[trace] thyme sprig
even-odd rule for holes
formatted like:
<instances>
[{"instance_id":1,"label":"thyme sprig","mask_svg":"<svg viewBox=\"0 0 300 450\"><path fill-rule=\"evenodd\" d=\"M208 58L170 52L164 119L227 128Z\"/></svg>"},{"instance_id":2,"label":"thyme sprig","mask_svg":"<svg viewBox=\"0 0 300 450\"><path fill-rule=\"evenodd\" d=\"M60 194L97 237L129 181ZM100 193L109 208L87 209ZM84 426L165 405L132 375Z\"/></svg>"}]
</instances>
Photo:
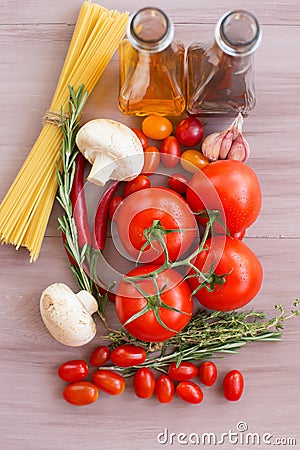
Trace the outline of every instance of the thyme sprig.
<instances>
[{"instance_id":1,"label":"thyme sprig","mask_svg":"<svg viewBox=\"0 0 300 450\"><path fill-rule=\"evenodd\" d=\"M281 341L283 323L292 317L300 315L298 299L293 303L294 309L288 314L281 304L275 306L277 313L272 318L267 319L265 313L252 310L248 312L227 312L200 310L194 315L188 325L179 333L163 343L146 343L133 337L123 329L102 337L103 340L109 340L113 347L123 344L130 344L145 347L148 355L144 363L128 368L123 368L116 366L110 366L109 369L120 371L125 376L131 376L139 367L149 367L166 373L167 366L174 361L178 364L182 361L197 361L227 353L235 353L247 343L258 341Z\"/></svg>"}]
</instances>

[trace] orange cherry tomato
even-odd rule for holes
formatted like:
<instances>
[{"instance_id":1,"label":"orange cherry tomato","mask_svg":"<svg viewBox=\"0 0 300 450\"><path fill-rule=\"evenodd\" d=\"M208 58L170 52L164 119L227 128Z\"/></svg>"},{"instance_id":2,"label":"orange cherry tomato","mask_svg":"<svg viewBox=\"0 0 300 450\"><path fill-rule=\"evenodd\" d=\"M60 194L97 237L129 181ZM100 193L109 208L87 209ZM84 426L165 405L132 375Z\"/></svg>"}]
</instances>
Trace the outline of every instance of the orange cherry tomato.
<instances>
[{"instance_id":1,"label":"orange cherry tomato","mask_svg":"<svg viewBox=\"0 0 300 450\"><path fill-rule=\"evenodd\" d=\"M97 400L98 396L98 389L96 385L88 381L79 381L77 382L71 383L66 386L63 391L63 397L67 402L77 406L82 406L87 405L93 403Z\"/></svg>"},{"instance_id":2,"label":"orange cherry tomato","mask_svg":"<svg viewBox=\"0 0 300 450\"><path fill-rule=\"evenodd\" d=\"M199 151L194 149L191 149L184 151L181 155L180 161L183 168L187 171L191 173L195 173L200 169L204 167L209 164L209 160Z\"/></svg>"},{"instance_id":3,"label":"orange cherry tomato","mask_svg":"<svg viewBox=\"0 0 300 450\"><path fill-rule=\"evenodd\" d=\"M163 140L171 134L173 130L173 126L171 121L165 117L152 115L143 120L142 125L142 130L145 135L152 139L159 140Z\"/></svg>"},{"instance_id":4,"label":"orange cherry tomato","mask_svg":"<svg viewBox=\"0 0 300 450\"><path fill-rule=\"evenodd\" d=\"M156 172L157 169L160 163L160 154L159 149L155 146L147 146L144 150L144 165L142 170L142 174L143 173L147 175L151 175Z\"/></svg>"},{"instance_id":5,"label":"orange cherry tomato","mask_svg":"<svg viewBox=\"0 0 300 450\"><path fill-rule=\"evenodd\" d=\"M145 175L140 174L137 177L132 180L127 182L124 187L124 197L128 197L130 195L135 192L143 189L150 188L151 184L151 182L149 178Z\"/></svg>"},{"instance_id":6,"label":"orange cherry tomato","mask_svg":"<svg viewBox=\"0 0 300 450\"><path fill-rule=\"evenodd\" d=\"M93 380L96 386L101 390L111 395L120 395L124 391L125 387L125 379L119 374L111 370L102 369L97 371L93 374Z\"/></svg>"},{"instance_id":7,"label":"orange cherry tomato","mask_svg":"<svg viewBox=\"0 0 300 450\"><path fill-rule=\"evenodd\" d=\"M131 128L137 136L139 139L142 145L143 149L145 149L148 145L148 139L147 137L140 129L136 128Z\"/></svg>"}]
</instances>

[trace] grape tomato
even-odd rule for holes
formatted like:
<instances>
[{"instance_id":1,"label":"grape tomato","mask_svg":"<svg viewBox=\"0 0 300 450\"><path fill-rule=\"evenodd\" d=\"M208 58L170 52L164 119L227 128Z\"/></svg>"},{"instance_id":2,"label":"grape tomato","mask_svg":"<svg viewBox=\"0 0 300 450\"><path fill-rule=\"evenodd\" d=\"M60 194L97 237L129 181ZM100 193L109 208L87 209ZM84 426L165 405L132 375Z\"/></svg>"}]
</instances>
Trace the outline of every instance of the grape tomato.
<instances>
[{"instance_id":1,"label":"grape tomato","mask_svg":"<svg viewBox=\"0 0 300 450\"><path fill-rule=\"evenodd\" d=\"M138 369L134 376L133 381L133 385L135 393L137 397L146 399L151 398L155 391L156 382L155 377L153 373L149 368L144 367L139 369Z\"/></svg>"},{"instance_id":2,"label":"grape tomato","mask_svg":"<svg viewBox=\"0 0 300 450\"><path fill-rule=\"evenodd\" d=\"M94 366L97 367L101 366L107 362L109 360L110 356L110 351L108 347L106 346L100 346L96 348L95 348L91 355L90 359L90 363Z\"/></svg>"},{"instance_id":3,"label":"grape tomato","mask_svg":"<svg viewBox=\"0 0 300 450\"><path fill-rule=\"evenodd\" d=\"M165 167L171 168L175 167L179 163L181 151L179 142L177 141L176 137L172 136L167 136L169 137L165 138L162 144L160 151L161 156L161 160Z\"/></svg>"},{"instance_id":4,"label":"grape tomato","mask_svg":"<svg viewBox=\"0 0 300 450\"><path fill-rule=\"evenodd\" d=\"M69 403L78 406L82 406L87 405L93 403L97 400L98 396L98 389L96 385L88 381L79 381L77 382L71 383L66 386L63 391L63 398Z\"/></svg>"},{"instance_id":5,"label":"grape tomato","mask_svg":"<svg viewBox=\"0 0 300 450\"><path fill-rule=\"evenodd\" d=\"M59 367L57 372L59 377L63 380L67 382L74 382L79 381L83 379L88 375L89 371L89 369L87 363L83 360L72 360L64 363Z\"/></svg>"},{"instance_id":6,"label":"grape tomato","mask_svg":"<svg viewBox=\"0 0 300 450\"><path fill-rule=\"evenodd\" d=\"M155 146L147 146L144 150L144 167L143 165L142 173L146 174L147 175L151 175L156 172L157 168L159 167L160 161L160 154L159 149Z\"/></svg>"},{"instance_id":7,"label":"grape tomato","mask_svg":"<svg viewBox=\"0 0 300 450\"><path fill-rule=\"evenodd\" d=\"M215 383L217 376L217 368L215 364L214 363L210 361L206 361L201 364L199 371L199 376L200 380L203 384L207 386L211 386Z\"/></svg>"},{"instance_id":8,"label":"grape tomato","mask_svg":"<svg viewBox=\"0 0 300 450\"><path fill-rule=\"evenodd\" d=\"M113 363L114 364L121 367L129 367L133 365L137 365L143 363L146 358L146 351L142 347L130 345L129 344L125 344L117 347L111 352L110 358Z\"/></svg>"},{"instance_id":9,"label":"grape tomato","mask_svg":"<svg viewBox=\"0 0 300 450\"><path fill-rule=\"evenodd\" d=\"M193 382L189 381L182 381L177 385L176 390L177 395L183 400L189 403L196 404L201 403L203 399L203 393L201 389L198 385Z\"/></svg>"},{"instance_id":10,"label":"grape tomato","mask_svg":"<svg viewBox=\"0 0 300 450\"><path fill-rule=\"evenodd\" d=\"M139 129L134 127L130 129L132 129L139 139L142 145L143 149L145 149L148 145L148 139L146 135Z\"/></svg>"},{"instance_id":11,"label":"grape tomato","mask_svg":"<svg viewBox=\"0 0 300 450\"><path fill-rule=\"evenodd\" d=\"M93 374L93 381L98 388L104 392L110 395L120 395L124 391L125 387L125 379L119 374L111 370L102 369L97 371Z\"/></svg>"},{"instance_id":12,"label":"grape tomato","mask_svg":"<svg viewBox=\"0 0 300 450\"><path fill-rule=\"evenodd\" d=\"M127 197L133 193L143 189L150 188L151 184L151 183L150 179L145 175L141 174L137 176L137 177L130 181L126 182L125 186L124 187L124 197Z\"/></svg>"},{"instance_id":13,"label":"grape tomato","mask_svg":"<svg viewBox=\"0 0 300 450\"><path fill-rule=\"evenodd\" d=\"M178 173L174 173L168 180L168 187L173 190L180 194L185 194L187 190L187 186L189 181L189 179L182 174Z\"/></svg>"}]
</instances>

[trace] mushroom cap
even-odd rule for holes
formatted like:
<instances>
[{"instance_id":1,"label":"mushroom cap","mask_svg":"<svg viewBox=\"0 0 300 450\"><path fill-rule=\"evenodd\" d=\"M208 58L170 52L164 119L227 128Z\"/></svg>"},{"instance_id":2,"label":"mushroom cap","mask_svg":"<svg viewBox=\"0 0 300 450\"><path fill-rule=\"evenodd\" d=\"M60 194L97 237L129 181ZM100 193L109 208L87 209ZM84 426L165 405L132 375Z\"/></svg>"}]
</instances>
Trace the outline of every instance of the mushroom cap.
<instances>
[{"instance_id":1,"label":"mushroom cap","mask_svg":"<svg viewBox=\"0 0 300 450\"><path fill-rule=\"evenodd\" d=\"M106 164L113 164L110 179L122 181L127 181L136 177L142 170L144 162L144 156L142 144L136 134L127 126L119 122L109 119L94 119L82 126L78 132L76 138L76 144L80 151L92 165L98 156L103 154L103 159Z\"/></svg>"},{"instance_id":2,"label":"mushroom cap","mask_svg":"<svg viewBox=\"0 0 300 450\"><path fill-rule=\"evenodd\" d=\"M56 283L47 287L43 292L40 299L40 312L43 320L49 332L56 340L65 345L75 347L83 345L93 339L96 333L96 326L91 313L96 311L98 306L96 301L93 296L86 291L82 291L86 297L89 296L89 310L81 300L67 285L60 283ZM90 305L94 306L92 309Z\"/></svg>"}]
</instances>

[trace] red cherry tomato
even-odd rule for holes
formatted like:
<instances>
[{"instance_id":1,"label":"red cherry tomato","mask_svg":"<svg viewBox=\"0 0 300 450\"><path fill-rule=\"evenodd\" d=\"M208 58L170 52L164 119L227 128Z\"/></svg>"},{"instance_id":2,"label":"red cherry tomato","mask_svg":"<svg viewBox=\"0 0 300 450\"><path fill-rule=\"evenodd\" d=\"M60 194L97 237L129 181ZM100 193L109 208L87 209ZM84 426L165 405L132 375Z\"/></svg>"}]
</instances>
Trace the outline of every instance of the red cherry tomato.
<instances>
[{"instance_id":1,"label":"red cherry tomato","mask_svg":"<svg viewBox=\"0 0 300 450\"><path fill-rule=\"evenodd\" d=\"M74 382L79 381L83 379L88 375L89 369L87 363L83 360L72 360L64 363L59 367L57 372L59 377L63 380L67 382Z\"/></svg>"},{"instance_id":2,"label":"red cherry tomato","mask_svg":"<svg viewBox=\"0 0 300 450\"><path fill-rule=\"evenodd\" d=\"M198 119L191 117L185 119L180 122L176 129L176 137L181 144L185 146L190 147L197 145L202 140L204 133L204 128L202 123Z\"/></svg>"},{"instance_id":3,"label":"red cherry tomato","mask_svg":"<svg viewBox=\"0 0 300 450\"><path fill-rule=\"evenodd\" d=\"M163 140L172 133L173 129L172 122L165 117L152 115L143 120L142 125L142 129L145 135L152 139L159 140Z\"/></svg>"},{"instance_id":4,"label":"red cherry tomato","mask_svg":"<svg viewBox=\"0 0 300 450\"><path fill-rule=\"evenodd\" d=\"M111 220L116 220L116 216L114 216L117 209L123 200L124 198L121 196L115 196L111 201L109 205L109 216Z\"/></svg>"},{"instance_id":5,"label":"red cherry tomato","mask_svg":"<svg viewBox=\"0 0 300 450\"><path fill-rule=\"evenodd\" d=\"M125 379L119 374L110 370L101 369L97 371L93 374L93 380L96 386L101 390L105 392L110 395L120 395L124 391L125 387Z\"/></svg>"},{"instance_id":6,"label":"red cherry tomato","mask_svg":"<svg viewBox=\"0 0 300 450\"><path fill-rule=\"evenodd\" d=\"M246 229L244 228L245 229L241 229L241 230L234 233L232 233L232 237L239 240L243 240L243 237L244 239L246 233Z\"/></svg>"},{"instance_id":7,"label":"red cherry tomato","mask_svg":"<svg viewBox=\"0 0 300 450\"><path fill-rule=\"evenodd\" d=\"M92 383L88 381L79 381L67 385L63 391L63 397L67 402L77 406L82 406L87 405L93 403L97 400L98 396L98 390L96 386Z\"/></svg>"},{"instance_id":8,"label":"red cherry tomato","mask_svg":"<svg viewBox=\"0 0 300 450\"><path fill-rule=\"evenodd\" d=\"M215 383L217 376L217 370L216 366L213 362L209 361L207 361L202 363L199 370L199 374L200 380L203 384L207 386L211 386Z\"/></svg>"},{"instance_id":9,"label":"red cherry tomato","mask_svg":"<svg viewBox=\"0 0 300 450\"><path fill-rule=\"evenodd\" d=\"M143 149L145 149L148 145L148 140L147 136L139 129L134 127L130 129L132 129L139 139L142 145Z\"/></svg>"},{"instance_id":10,"label":"red cherry tomato","mask_svg":"<svg viewBox=\"0 0 300 450\"><path fill-rule=\"evenodd\" d=\"M196 404L201 403L203 399L203 393L200 387L194 383L190 381L182 381L177 385L176 390L177 395L183 400L189 403Z\"/></svg>"},{"instance_id":11,"label":"red cherry tomato","mask_svg":"<svg viewBox=\"0 0 300 450\"><path fill-rule=\"evenodd\" d=\"M180 145L175 136L168 136L163 142L160 150L161 156L161 160L164 165L169 168L173 168L174 167L179 163L181 151L180 149Z\"/></svg>"},{"instance_id":12,"label":"red cherry tomato","mask_svg":"<svg viewBox=\"0 0 300 450\"><path fill-rule=\"evenodd\" d=\"M107 346L99 346L93 351L90 358L90 362L93 366L98 367L103 365L109 360L110 356L110 351Z\"/></svg>"},{"instance_id":13,"label":"red cherry tomato","mask_svg":"<svg viewBox=\"0 0 300 450\"><path fill-rule=\"evenodd\" d=\"M228 372L224 378L223 383L223 390L225 398L230 401L237 401L241 398L244 388L244 378L241 372L237 370L230 370L232 371Z\"/></svg>"},{"instance_id":14,"label":"red cherry tomato","mask_svg":"<svg viewBox=\"0 0 300 450\"><path fill-rule=\"evenodd\" d=\"M143 189L150 188L151 184L150 179L145 175L141 174L132 180L127 182L124 187L124 197L127 197L133 193Z\"/></svg>"},{"instance_id":15,"label":"red cherry tomato","mask_svg":"<svg viewBox=\"0 0 300 450\"><path fill-rule=\"evenodd\" d=\"M160 163L160 156L159 149L155 146L149 146L144 149L144 165L142 171L142 173L149 175L151 175L156 172L157 169Z\"/></svg>"},{"instance_id":16,"label":"red cherry tomato","mask_svg":"<svg viewBox=\"0 0 300 450\"><path fill-rule=\"evenodd\" d=\"M176 381L187 381L193 378L198 375L198 369L196 365L192 363L188 362L181 362L177 368L176 369L176 364L175 362L170 364L168 371L170 378Z\"/></svg>"},{"instance_id":17,"label":"red cherry tomato","mask_svg":"<svg viewBox=\"0 0 300 450\"><path fill-rule=\"evenodd\" d=\"M156 386L156 391L155 389L157 400L161 403L167 403L171 402L174 396L175 392L175 387L174 383L170 377L164 374L163 374L157 379Z\"/></svg>"},{"instance_id":18,"label":"red cherry tomato","mask_svg":"<svg viewBox=\"0 0 300 450\"><path fill-rule=\"evenodd\" d=\"M187 189L187 184L189 181L189 179L183 175L179 173L175 173L169 178L168 183L169 188L179 193L180 194L185 194Z\"/></svg>"},{"instance_id":19,"label":"red cherry tomato","mask_svg":"<svg viewBox=\"0 0 300 450\"><path fill-rule=\"evenodd\" d=\"M156 382L155 377L152 371L148 368L144 367L144 368L137 369L139 370L135 373L133 380L133 385L135 393L137 397L146 399L151 397L154 394Z\"/></svg>"},{"instance_id":20,"label":"red cherry tomato","mask_svg":"<svg viewBox=\"0 0 300 450\"><path fill-rule=\"evenodd\" d=\"M141 347L126 344L119 346L112 351L110 357L111 361L116 365L122 367L127 367L140 364L144 362L146 358L146 351Z\"/></svg>"}]
</instances>

